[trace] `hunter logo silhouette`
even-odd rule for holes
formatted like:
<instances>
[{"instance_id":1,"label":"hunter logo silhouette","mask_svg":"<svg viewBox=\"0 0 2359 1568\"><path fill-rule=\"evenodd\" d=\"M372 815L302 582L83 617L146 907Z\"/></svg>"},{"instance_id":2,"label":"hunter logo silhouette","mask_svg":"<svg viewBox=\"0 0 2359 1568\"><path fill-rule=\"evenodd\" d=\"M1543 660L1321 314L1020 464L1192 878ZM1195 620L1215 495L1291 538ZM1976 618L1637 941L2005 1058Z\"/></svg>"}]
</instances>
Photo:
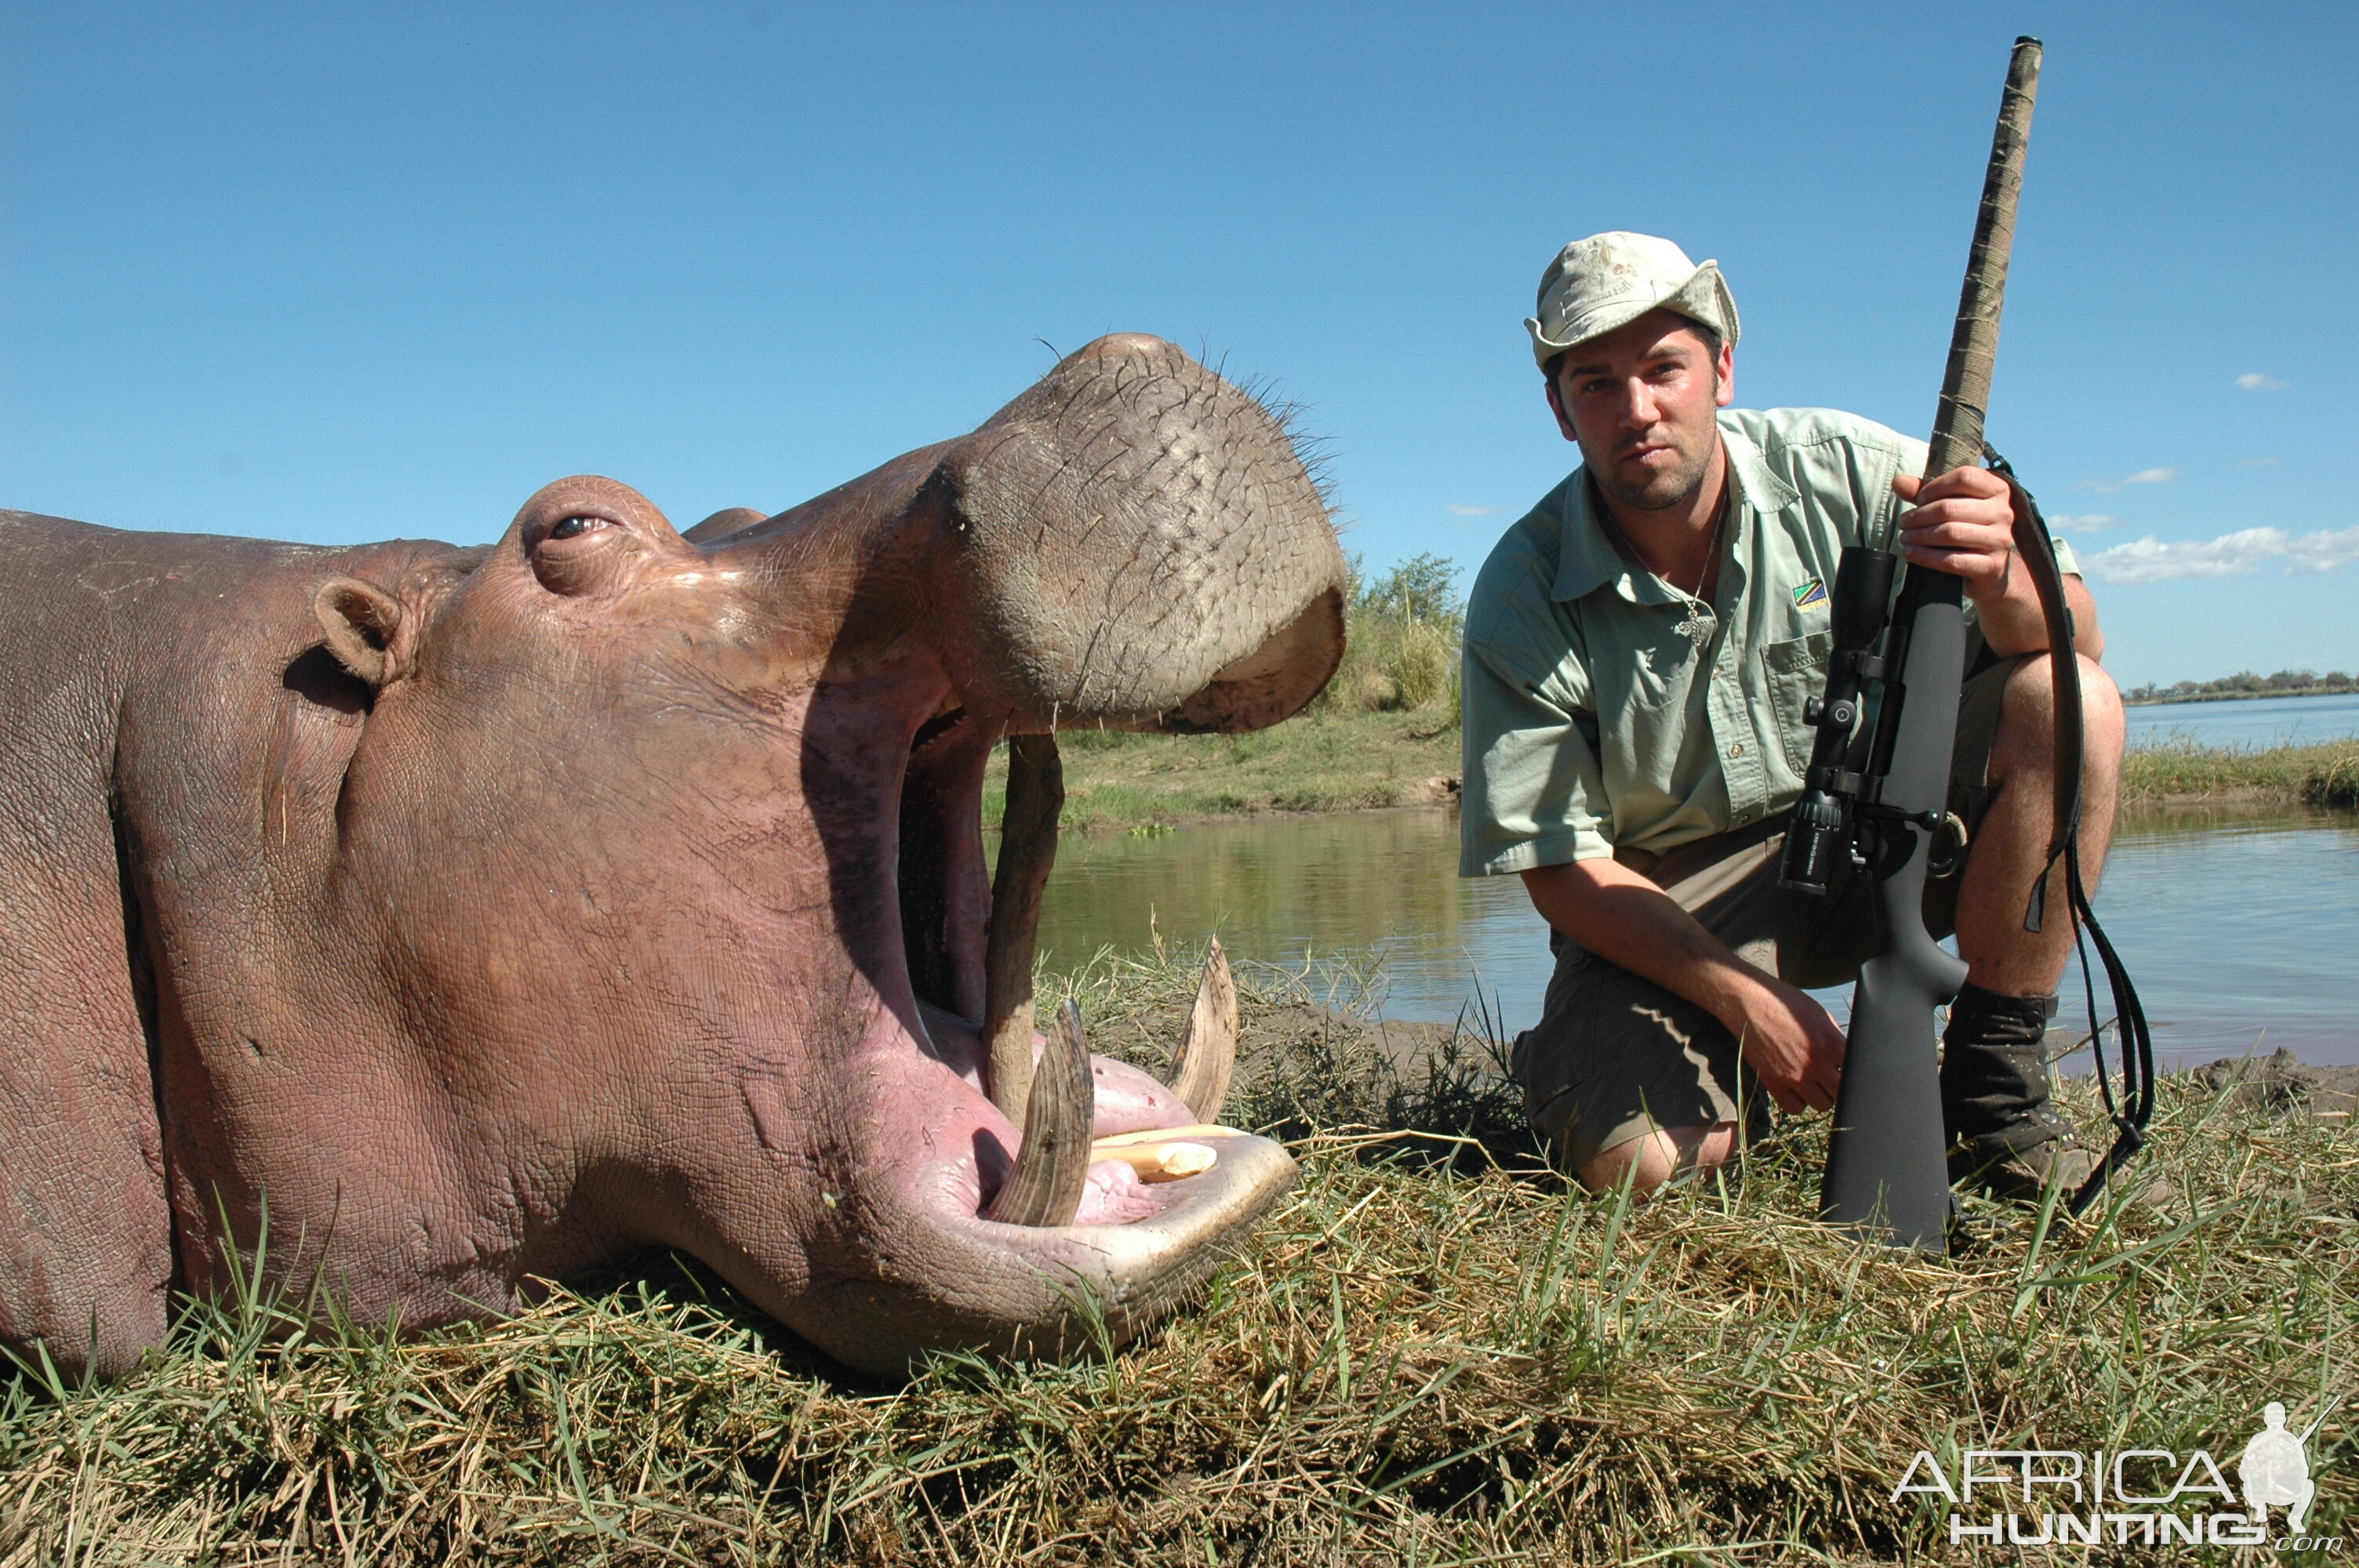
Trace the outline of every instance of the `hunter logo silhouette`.
<instances>
[{"instance_id":1,"label":"hunter logo silhouette","mask_svg":"<svg viewBox=\"0 0 2359 1568\"><path fill-rule=\"evenodd\" d=\"M2265 1429L2252 1437L2245 1445L2238 1468L2248 1514L2256 1523L2265 1523L2269 1507L2288 1509L2287 1528L2297 1536L2302 1532L2307 1511L2316 1493L2316 1483L2309 1475L2305 1444L2326 1413L2298 1435L2285 1428L2286 1412L2281 1403L2270 1400L2264 1408Z\"/></svg>"}]
</instances>

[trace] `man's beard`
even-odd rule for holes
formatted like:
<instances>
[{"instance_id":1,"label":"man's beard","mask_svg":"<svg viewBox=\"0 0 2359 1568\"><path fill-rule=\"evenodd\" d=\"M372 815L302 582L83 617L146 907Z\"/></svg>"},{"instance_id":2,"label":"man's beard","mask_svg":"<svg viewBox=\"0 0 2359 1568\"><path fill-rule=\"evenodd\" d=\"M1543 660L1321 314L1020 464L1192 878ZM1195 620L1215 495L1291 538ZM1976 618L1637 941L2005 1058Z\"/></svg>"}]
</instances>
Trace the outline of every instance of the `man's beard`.
<instances>
[{"instance_id":1,"label":"man's beard","mask_svg":"<svg viewBox=\"0 0 2359 1568\"><path fill-rule=\"evenodd\" d=\"M1584 461L1600 490L1613 501L1635 510L1651 512L1671 510L1691 500L1709 469L1713 449L1708 443L1701 453L1691 454L1679 448L1680 461L1671 468L1650 474L1644 481L1634 485L1625 479L1617 460L1620 452L1600 455L1582 443Z\"/></svg>"}]
</instances>

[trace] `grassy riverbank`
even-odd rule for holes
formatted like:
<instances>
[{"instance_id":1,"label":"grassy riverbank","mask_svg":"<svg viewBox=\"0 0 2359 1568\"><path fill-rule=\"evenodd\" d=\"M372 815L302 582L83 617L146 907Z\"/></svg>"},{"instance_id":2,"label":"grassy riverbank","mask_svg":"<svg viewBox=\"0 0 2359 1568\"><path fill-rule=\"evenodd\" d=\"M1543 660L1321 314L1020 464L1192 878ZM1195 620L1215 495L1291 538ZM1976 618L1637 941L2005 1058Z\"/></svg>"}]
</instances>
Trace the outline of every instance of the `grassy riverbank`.
<instances>
[{"instance_id":1,"label":"grassy riverbank","mask_svg":"<svg viewBox=\"0 0 2359 1568\"><path fill-rule=\"evenodd\" d=\"M1314 711L1266 730L1234 736L1168 736L1078 730L1060 736L1067 798L1066 827L1099 830L1276 812L1334 812L1443 803L1455 797L1460 772L1459 730L1447 709L1403 712ZM994 760L984 795L985 822L996 826L1004 786L1004 747Z\"/></svg>"},{"instance_id":2,"label":"grassy riverbank","mask_svg":"<svg viewBox=\"0 0 2359 1568\"><path fill-rule=\"evenodd\" d=\"M1461 769L1459 730L1445 705L1408 711L1319 711L1250 735L1174 737L1076 731L1062 737L1070 827L1103 830L1274 812L1328 812L1442 803L1455 798ZM2125 801L2135 809L2187 805L2280 806L2302 803L2359 808L2359 740L2256 751L2169 745L2134 750L2125 767ZM996 763L986 789L985 818L996 824L1003 774Z\"/></svg>"},{"instance_id":3,"label":"grassy riverbank","mask_svg":"<svg viewBox=\"0 0 2359 1568\"><path fill-rule=\"evenodd\" d=\"M582 1563L1146 1564L1631 1561L1657 1552L1695 1562L1961 1561L1934 1509L1888 1500L1914 1451L1930 1449L1954 1478L1960 1449L2207 1448L2230 1474L2264 1400L2282 1400L2299 1430L2347 1382L2359 1324L2359 1140L2338 1120L2290 1119L2169 1080L2145 1167L2179 1184L2175 1204L2079 1226L2019 1211L1984 1212L1980 1249L1947 1263L1856 1249L1808 1222L1824 1123L1813 1118L1764 1148L1740 1181L1689 1186L1648 1206L1582 1195L1539 1172L1477 1044L1405 1079L1362 1032L1342 1024L1267 1034L1234 1117L1296 1138L1306 1175L1200 1307L1127 1351L1011 1368L946 1357L897 1390L845 1379L699 1271L671 1264L565 1293L517 1322L401 1343L349 1326L276 1339L266 1303L194 1314L160 1363L110 1390L50 1391L20 1380L0 1402L0 1563ZM1107 1040L1169 1037L1190 977L1178 966L1097 969L1078 987ZM2315 1532L2342 1530L2353 1500L2353 1417L2337 1409L2310 1443ZM1283 984L1248 979L1248 1019L1310 1015ZM2070 1087L2073 1112L2096 1125L2093 1093Z\"/></svg>"},{"instance_id":4,"label":"grassy riverbank","mask_svg":"<svg viewBox=\"0 0 2359 1568\"><path fill-rule=\"evenodd\" d=\"M2229 750L2172 743L2129 752L2124 767L2124 800L2131 807L2246 803L2267 806L2298 804L2359 809L2359 739L2317 745L2279 747L2258 751Z\"/></svg>"}]
</instances>

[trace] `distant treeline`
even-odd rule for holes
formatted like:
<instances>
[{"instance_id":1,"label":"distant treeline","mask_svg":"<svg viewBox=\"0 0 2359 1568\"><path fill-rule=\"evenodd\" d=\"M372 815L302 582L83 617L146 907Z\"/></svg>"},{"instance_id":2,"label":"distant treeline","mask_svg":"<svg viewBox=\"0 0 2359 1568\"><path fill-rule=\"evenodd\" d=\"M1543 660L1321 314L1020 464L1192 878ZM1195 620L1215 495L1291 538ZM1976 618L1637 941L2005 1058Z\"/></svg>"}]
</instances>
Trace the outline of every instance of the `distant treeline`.
<instances>
[{"instance_id":1,"label":"distant treeline","mask_svg":"<svg viewBox=\"0 0 2359 1568\"><path fill-rule=\"evenodd\" d=\"M2307 669L2279 671L2265 676L2250 671L2203 682L2183 681L2167 686L2150 684L2124 690L2124 700L2132 704L2344 694L2359 691L2359 683L2348 672L2333 671L2321 676Z\"/></svg>"}]
</instances>

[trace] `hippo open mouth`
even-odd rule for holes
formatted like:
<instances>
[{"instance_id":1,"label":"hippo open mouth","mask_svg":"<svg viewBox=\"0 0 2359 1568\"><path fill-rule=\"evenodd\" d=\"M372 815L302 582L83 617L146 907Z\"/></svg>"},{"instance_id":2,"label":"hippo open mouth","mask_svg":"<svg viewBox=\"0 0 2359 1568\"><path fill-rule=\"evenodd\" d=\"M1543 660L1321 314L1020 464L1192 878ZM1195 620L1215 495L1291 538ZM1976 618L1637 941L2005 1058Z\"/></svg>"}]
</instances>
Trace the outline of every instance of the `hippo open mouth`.
<instances>
[{"instance_id":1,"label":"hippo open mouth","mask_svg":"<svg viewBox=\"0 0 2359 1568\"><path fill-rule=\"evenodd\" d=\"M1293 1183L1295 1163L1277 1143L1217 1125L1235 1061L1238 1019L1234 980L1214 939L1168 1084L1133 1066L1090 1054L1078 1009L1068 1000L1046 1033L1036 1032L1031 981L1040 897L1054 857L1061 791L1053 734L1011 737L1008 797L995 878L984 890L980 761L990 750L990 727L956 709L922 726L913 744L899 811L901 949L916 1019L895 1065L906 1075L886 1097L905 1120L902 1162L889 1177L872 1170L866 1194L900 1195L941 1247L974 1249L1031 1274L1027 1310L1000 1309L989 1339L1005 1350L1052 1350L1080 1331L1087 1294L1118 1342L1163 1315L1220 1264L1248 1225ZM891 1367L907 1361L912 1332L936 1343L974 1343L980 1323L937 1341L949 1303L935 1296L919 1322L898 1325L882 1360ZM1135 1135L1171 1130L1177 1149L1209 1156L1209 1168L1142 1173L1136 1153L1158 1141ZM837 1338L829 1347L858 1364L875 1364ZM1000 1271L977 1269L964 1277L979 1281Z\"/></svg>"},{"instance_id":2,"label":"hippo open mouth","mask_svg":"<svg viewBox=\"0 0 2359 1568\"><path fill-rule=\"evenodd\" d=\"M827 1271L831 1303L822 1344L857 1365L900 1366L918 1345L1048 1347L1078 1333L1083 1292L1119 1340L1155 1320L1204 1279L1295 1174L1291 1159L1273 1142L1217 1126L1234 1063L1238 1015L1226 960L1214 942L1169 1080L1089 1054L1077 1015L1037 1030L1031 986L1041 900L1055 857L1063 790L1056 732L1083 727L1186 733L1253 730L1281 720L1315 696L1342 656L1342 564L1321 496L1279 425L1254 401L1159 340L1119 336L1088 345L966 440L922 452L778 518L742 514L690 530L728 552L759 549L864 510L925 539L931 680L879 680L872 644L856 660L862 678L822 681L805 725L805 795L821 805L853 765L826 753L837 713L872 714L888 686L908 725L886 833L864 835L858 812L830 850L842 898L871 886L880 850L891 860L892 941L850 945L881 1005L864 1055L876 1076L869 1103L897 1136L862 1141L849 1184L875 1211L863 1235L898 1234L935 1263L919 1271L882 1265L870 1250ZM1182 1128L1211 1164L1182 1175L1094 1141ZM996 866L990 865L981 812L986 762L1003 739L1009 753L1006 802Z\"/></svg>"},{"instance_id":3,"label":"hippo open mouth","mask_svg":"<svg viewBox=\"0 0 2359 1568\"><path fill-rule=\"evenodd\" d=\"M1062 791L1056 738L1049 733L1012 736L1002 844L982 933L952 914L976 908L983 851L976 753L987 750L988 730L961 708L922 725L913 744L901 800L898 884L904 954L919 1015L922 1048L1012 1125L1007 1134L987 1122L973 1131L973 1162L956 1162L951 1191L955 1207L995 1221L1033 1227L1136 1223L1266 1175L1256 1152L1217 1126L1234 1065L1238 1022L1234 983L1218 940L1211 943L1197 1000L1166 1083L1133 1066L1090 1055L1078 1011L1071 1007L1046 1035L1036 1031L1031 981L1041 900L1056 852ZM1121 1154L1093 1155L1093 1140L1184 1127L1216 1143L1210 1170L1173 1178Z\"/></svg>"}]
</instances>

